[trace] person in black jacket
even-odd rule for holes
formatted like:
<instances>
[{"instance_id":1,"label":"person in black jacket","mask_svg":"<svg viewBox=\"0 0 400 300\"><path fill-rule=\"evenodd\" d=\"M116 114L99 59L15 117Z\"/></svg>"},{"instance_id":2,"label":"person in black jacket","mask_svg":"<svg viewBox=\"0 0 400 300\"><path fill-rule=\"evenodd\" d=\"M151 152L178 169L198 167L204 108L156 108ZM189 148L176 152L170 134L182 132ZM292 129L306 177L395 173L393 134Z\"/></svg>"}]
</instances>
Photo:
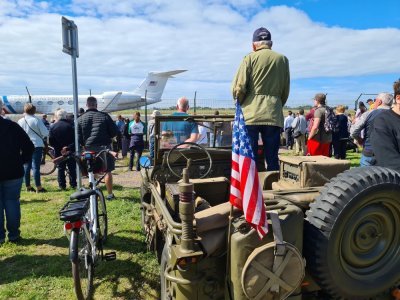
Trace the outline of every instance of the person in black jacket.
<instances>
[{"instance_id":1,"label":"person in black jacket","mask_svg":"<svg viewBox=\"0 0 400 300\"><path fill-rule=\"evenodd\" d=\"M16 123L5 119L0 116L0 204L0 244L5 241L6 233L4 227L4 214L6 217L6 227L8 231L8 240L14 242L20 240L20 221L21 217L20 202L20 195L24 173L23 165L31 160L34 149L34 146L29 137L21 127ZM2 111L3 102L0 99L0 111Z\"/></svg>"},{"instance_id":2,"label":"person in black jacket","mask_svg":"<svg viewBox=\"0 0 400 300\"><path fill-rule=\"evenodd\" d=\"M347 142L349 137L348 124L348 119L346 115L344 113L346 108L342 105L338 105L336 108L337 127L337 131L332 132L332 144L333 148L334 156L337 159L346 159L346 150Z\"/></svg>"},{"instance_id":3,"label":"person in black jacket","mask_svg":"<svg viewBox=\"0 0 400 300\"><path fill-rule=\"evenodd\" d=\"M112 138L116 137L118 133L118 128L112 119L108 114L97 110L97 98L90 96L87 100L87 109L85 113L78 118L78 137L80 145L84 146L86 150L91 150L97 152L106 148L111 149ZM107 199L110 200L115 198L112 190L112 176L111 171L115 169L115 161L111 154L107 153L107 174L105 177L105 182L108 193Z\"/></svg>"},{"instance_id":4,"label":"person in black jacket","mask_svg":"<svg viewBox=\"0 0 400 300\"><path fill-rule=\"evenodd\" d=\"M376 159L373 147L371 143L371 136L373 124L375 119L378 115L391 108L393 101L393 96L388 93L380 93L376 98L374 105L374 109L364 113L361 117L356 123L352 125L350 132L353 138L356 139L359 144L363 145L363 149L361 155L360 166L372 166L376 164Z\"/></svg>"},{"instance_id":5,"label":"person in black jacket","mask_svg":"<svg viewBox=\"0 0 400 300\"><path fill-rule=\"evenodd\" d=\"M371 141L372 146L376 160L376 165L393 169L396 171L400 172L400 79L393 84L394 92L394 97L392 109L384 111L377 116L376 117L372 126Z\"/></svg>"},{"instance_id":6,"label":"person in black jacket","mask_svg":"<svg viewBox=\"0 0 400 300\"><path fill-rule=\"evenodd\" d=\"M74 144L74 129L73 125L67 118L67 114L65 110L61 109L55 112L56 123L53 124L50 128L49 135L49 139L50 145L54 148L56 157L62 156L61 151L65 146L69 146ZM75 189L77 185L76 162L71 156L68 160L60 162L58 165L58 182L60 190L66 190L66 184L65 171L68 167L69 181L71 188Z\"/></svg>"}]
</instances>

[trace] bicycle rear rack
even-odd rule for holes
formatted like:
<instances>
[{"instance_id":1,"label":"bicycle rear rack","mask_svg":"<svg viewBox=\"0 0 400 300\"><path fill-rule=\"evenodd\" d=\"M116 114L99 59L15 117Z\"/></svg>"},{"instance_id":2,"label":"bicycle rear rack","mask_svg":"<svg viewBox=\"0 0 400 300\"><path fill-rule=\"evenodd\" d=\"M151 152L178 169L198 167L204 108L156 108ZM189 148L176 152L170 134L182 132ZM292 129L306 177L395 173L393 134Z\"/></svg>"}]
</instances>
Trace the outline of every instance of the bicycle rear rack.
<instances>
[{"instance_id":1,"label":"bicycle rear rack","mask_svg":"<svg viewBox=\"0 0 400 300\"><path fill-rule=\"evenodd\" d=\"M88 209L90 204L89 199L83 199L81 200L71 200L67 202L59 212L60 218L61 221L68 222L76 222L80 220L84 216Z\"/></svg>"}]
</instances>

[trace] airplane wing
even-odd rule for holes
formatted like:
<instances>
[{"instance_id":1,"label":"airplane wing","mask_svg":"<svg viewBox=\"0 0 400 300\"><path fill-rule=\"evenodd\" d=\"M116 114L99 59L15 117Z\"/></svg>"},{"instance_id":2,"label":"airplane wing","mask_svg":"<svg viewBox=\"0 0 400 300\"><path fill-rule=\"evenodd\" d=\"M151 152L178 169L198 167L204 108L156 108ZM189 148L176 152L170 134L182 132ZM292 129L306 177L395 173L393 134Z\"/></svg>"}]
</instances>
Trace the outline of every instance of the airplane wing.
<instances>
[{"instance_id":1,"label":"airplane wing","mask_svg":"<svg viewBox=\"0 0 400 300\"><path fill-rule=\"evenodd\" d=\"M122 94L122 92L117 92L114 97L110 100L102 110L103 111L107 111L107 108L111 105L118 102L118 101ZM109 95L105 95L106 98L108 98L107 96Z\"/></svg>"}]
</instances>

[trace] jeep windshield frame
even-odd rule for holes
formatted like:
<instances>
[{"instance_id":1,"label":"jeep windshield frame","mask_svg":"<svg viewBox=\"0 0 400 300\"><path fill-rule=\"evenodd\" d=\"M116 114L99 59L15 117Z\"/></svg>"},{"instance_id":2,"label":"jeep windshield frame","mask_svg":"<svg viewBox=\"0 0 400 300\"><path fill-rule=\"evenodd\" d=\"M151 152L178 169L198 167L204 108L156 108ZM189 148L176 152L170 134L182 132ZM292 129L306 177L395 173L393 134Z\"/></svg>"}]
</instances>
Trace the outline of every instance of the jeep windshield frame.
<instances>
[{"instance_id":1,"label":"jeep windshield frame","mask_svg":"<svg viewBox=\"0 0 400 300\"><path fill-rule=\"evenodd\" d=\"M169 115L167 116L156 116L154 120L155 120L154 134L155 141L154 142L154 166L161 165L163 160L164 153L168 152L172 147L163 147L161 144L164 137L165 139L165 133L162 135L163 129L162 127L165 122L180 122L184 121L188 122L192 122L198 126L203 126L209 130L215 135L211 144L203 145L202 146L209 150L210 149L220 150L224 152L229 151L232 147L231 141L232 137L231 131L226 136L230 138L228 142L218 145L217 140L217 134L220 133L219 128L222 124L231 128L231 125L234 120L234 115L193 115L181 116ZM176 142L170 145L172 146L179 144ZM204 125L205 121L208 125ZM229 123L229 126L226 124Z\"/></svg>"}]
</instances>

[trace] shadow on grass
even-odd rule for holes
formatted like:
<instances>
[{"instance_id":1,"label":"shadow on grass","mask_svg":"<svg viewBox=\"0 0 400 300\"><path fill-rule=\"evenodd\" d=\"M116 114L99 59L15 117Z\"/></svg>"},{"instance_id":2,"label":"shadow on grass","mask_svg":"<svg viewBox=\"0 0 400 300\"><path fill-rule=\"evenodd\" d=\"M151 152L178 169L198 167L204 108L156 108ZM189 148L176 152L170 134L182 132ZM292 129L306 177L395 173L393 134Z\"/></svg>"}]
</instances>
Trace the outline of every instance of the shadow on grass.
<instances>
[{"instance_id":1,"label":"shadow on grass","mask_svg":"<svg viewBox=\"0 0 400 300\"><path fill-rule=\"evenodd\" d=\"M158 291L160 290L160 283L159 274L149 273L146 271L146 267L134 262L119 260L117 260L99 265L96 276L96 280L94 286L95 291L100 286L106 284L111 285L112 297L118 299L159 299L154 295L142 295L148 292L149 286L151 290ZM143 287L145 282L148 287ZM122 281L129 281L127 283Z\"/></svg>"},{"instance_id":2,"label":"shadow on grass","mask_svg":"<svg viewBox=\"0 0 400 300\"><path fill-rule=\"evenodd\" d=\"M2 284L15 282L27 278L37 278L45 276L46 277L62 277L71 276L71 268L67 253L63 255L15 255L5 259L0 262L0 281Z\"/></svg>"},{"instance_id":3,"label":"shadow on grass","mask_svg":"<svg viewBox=\"0 0 400 300\"><path fill-rule=\"evenodd\" d=\"M152 273L144 273L143 267L138 263L127 260L118 260L109 262L102 262L95 268L95 289L102 285L111 285L113 297L125 299L142 299L141 294L147 291L143 286L144 281L154 290L160 290L158 276ZM13 283L29 278L35 279L39 278L60 277L71 278L72 282L71 265L67 255L60 255L56 256L48 255L16 255L0 261L0 281L2 284ZM127 284L122 282L122 280L130 282ZM120 283L123 287L121 290Z\"/></svg>"},{"instance_id":4,"label":"shadow on grass","mask_svg":"<svg viewBox=\"0 0 400 300\"><path fill-rule=\"evenodd\" d=\"M109 235L106 243L104 247L106 252L107 248L116 250L117 251L121 251L135 253L147 253L147 246L144 242L133 239L133 235L136 234L143 235L141 231L127 230L119 231L115 233ZM121 236L115 234L119 234L123 232L129 234L129 237Z\"/></svg>"},{"instance_id":5,"label":"shadow on grass","mask_svg":"<svg viewBox=\"0 0 400 300\"><path fill-rule=\"evenodd\" d=\"M126 187L123 186L118 184L114 184L113 186L113 190L119 191L126 190L124 191L129 190L134 190L134 188Z\"/></svg>"},{"instance_id":6,"label":"shadow on grass","mask_svg":"<svg viewBox=\"0 0 400 300\"><path fill-rule=\"evenodd\" d=\"M28 200L20 199L20 203L25 205L26 204L32 204L43 203L51 201L51 199L40 199Z\"/></svg>"},{"instance_id":7,"label":"shadow on grass","mask_svg":"<svg viewBox=\"0 0 400 300\"><path fill-rule=\"evenodd\" d=\"M64 248L68 251L69 244L68 239L64 236L62 236L62 237L50 239L46 239L28 238L23 238L20 242L19 240L18 245L25 246L29 246L36 245L34 246L44 245L48 245L56 247Z\"/></svg>"},{"instance_id":8,"label":"shadow on grass","mask_svg":"<svg viewBox=\"0 0 400 300\"><path fill-rule=\"evenodd\" d=\"M117 260L109 262L100 261L96 267L95 272L95 288L104 285L110 286L114 297L125 299L143 299L143 294L159 290L159 286L158 269L148 268L146 263L147 259L151 258L151 253L147 253L145 243L131 238L136 232L132 230L121 230L116 234L110 235L104 248L104 252L115 250L117 254ZM22 240L18 245L27 246L46 244L65 248L64 254L60 255L29 255L21 254L8 257L0 261L0 282L4 284L16 282L29 278L35 279L43 277L71 277L71 265L68 256L68 240L64 237L54 239L44 240L32 238ZM125 257L131 257L130 253L135 254L137 262ZM157 299L156 295L148 294L147 299ZM142 286L145 282L147 287ZM122 234L130 237L120 236ZM122 256L125 259L118 259Z\"/></svg>"}]
</instances>

